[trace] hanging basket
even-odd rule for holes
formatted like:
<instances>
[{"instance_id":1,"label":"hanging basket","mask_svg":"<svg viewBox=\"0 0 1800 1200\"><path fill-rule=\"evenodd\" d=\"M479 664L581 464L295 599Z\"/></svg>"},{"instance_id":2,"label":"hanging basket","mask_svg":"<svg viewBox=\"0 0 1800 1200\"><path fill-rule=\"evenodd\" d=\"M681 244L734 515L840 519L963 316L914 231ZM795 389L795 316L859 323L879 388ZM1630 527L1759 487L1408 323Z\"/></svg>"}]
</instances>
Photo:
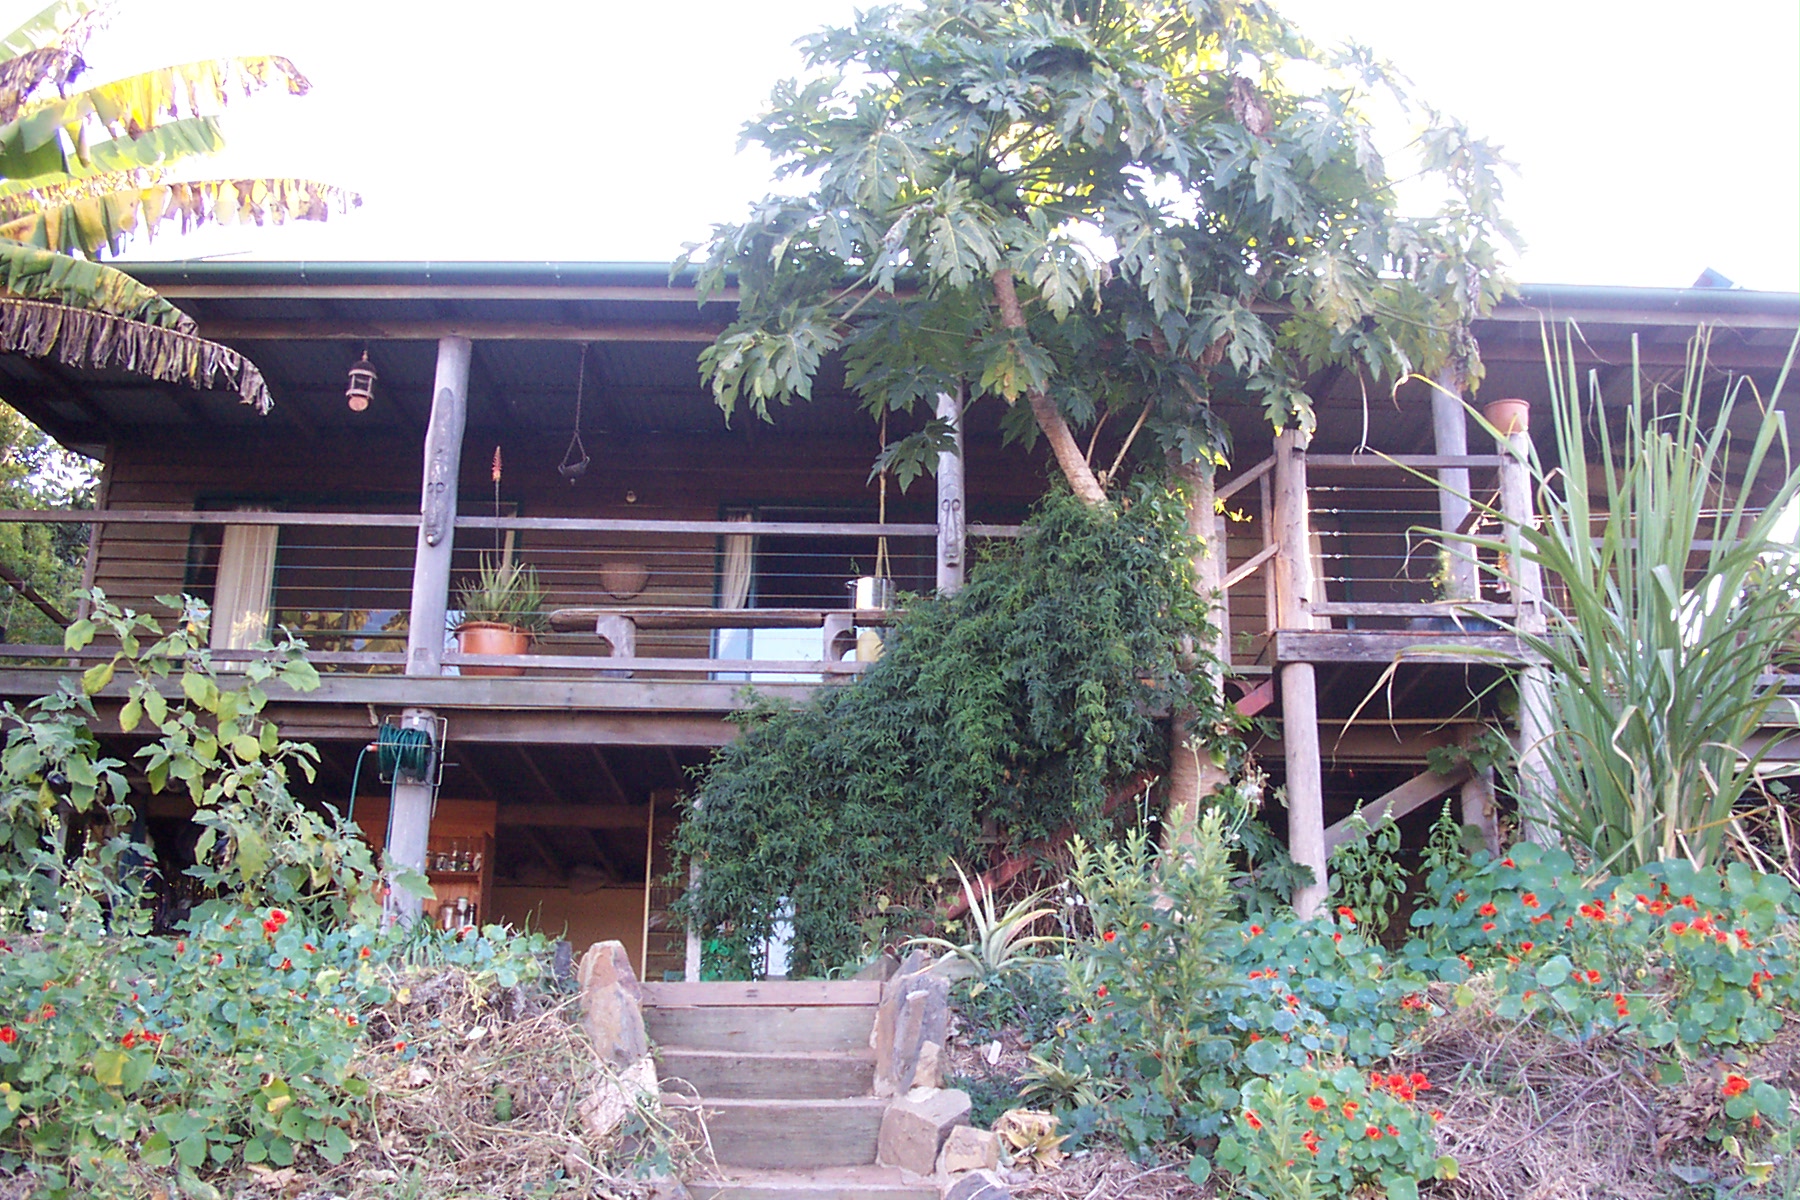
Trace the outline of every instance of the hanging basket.
<instances>
[{"instance_id":1,"label":"hanging basket","mask_svg":"<svg viewBox=\"0 0 1800 1200\"><path fill-rule=\"evenodd\" d=\"M634 598L642 593L647 584L649 576L649 567L642 561L623 559L606 559L599 568L599 579L602 591L612 599L622 601Z\"/></svg>"}]
</instances>

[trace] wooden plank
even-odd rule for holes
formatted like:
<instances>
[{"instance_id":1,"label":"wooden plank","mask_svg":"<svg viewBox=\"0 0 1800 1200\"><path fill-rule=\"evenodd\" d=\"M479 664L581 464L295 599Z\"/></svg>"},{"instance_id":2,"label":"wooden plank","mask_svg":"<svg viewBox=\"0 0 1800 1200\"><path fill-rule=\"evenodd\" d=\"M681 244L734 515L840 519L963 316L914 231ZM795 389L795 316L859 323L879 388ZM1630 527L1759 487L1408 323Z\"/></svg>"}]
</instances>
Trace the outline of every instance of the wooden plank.
<instances>
[{"instance_id":1,"label":"wooden plank","mask_svg":"<svg viewBox=\"0 0 1800 1200\"><path fill-rule=\"evenodd\" d=\"M882 983L873 980L808 981L701 982L647 982L642 984L644 1004L670 1007L747 1006L872 1006L879 1003Z\"/></svg>"},{"instance_id":2,"label":"wooden plank","mask_svg":"<svg viewBox=\"0 0 1800 1200\"><path fill-rule=\"evenodd\" d=\"M1215 503L1226 500L1248 485L1259 480L1274 468L1275 458L1272 454L1216 488L1214 497Z\"/></svg>"},{"instance_id":3,"label":"wooden plank","mask_svg":"<svg viewBox=\"0 0 1800 1200\"><path fill-rule=\"evenodd\" d=\"M872 1095L875 1060L872 1051L794 1053L775 1055L674 1048L658 1048L658 1073L662 1079L686 1084L709 1099L781 1096L792 1099L825 1099ZM936 1200L936 1191L926 1194Z\"/></svg>"},{"instance_id":4,"label":"wooden plank","mask_svg":"<svg viewBox=\"0 0 1800 1200\"><path fill-rule=\"evenodd\" d=\"M1309 467L1348 469L1396 469L1411 468L1423 470L1454 468L1498 468L1503 460L1499 454L1454 454L1388 455L1375 453L1321 454L1308 453L1307 460Z\"/></svg>"},{"instance_id":5,"label":"wooden plank","mask_svg":"<svg viewBox=\"0 0 1800 1200\"><path fill-rule=\"evenodd\" d=\"M617 607L577 607L554 610L549 617L552 629L561 632L593 632L599 619L613 617L631 620L639 629L704 630L724 628L821 628L830 617L847 617L858 626L890 625L899 614L892 609L815 609L785 608L731 609L696 606L621 606Z\"/></svg>"},{"instance_id":6,"label":"wooden plank","mask_svg":"<svg viewBox=\"0 0 1800 1200\"><path fill-rule=\"evenodd\" d=\"M324 341L438 341L449 336L475 341L535 341L550 342L711 344L726 327L722 324L576 324L536 321L509 321L474 318L441 318L421 320L380 319L355 321L335 320L221 319L201 321L199 335L210 339L229 342L252 341L311 342Z\"/></svg>"},{"instance_id":7,"label":"wooden plank","mask_svg":"<svg viewBox=\"0 0 1800 1200\"><path fill-rule=\"evenodd\" d=\"M1258 570L1262 565L1272 559L1279 550L1279 544L1270 543L1249 559L1230 571L1221 582L1221 588L1229 589ZM1316 605L1314 611L1318 611Z\"/></svg>"},{"instance_id":8,"label":"wooden plank","mask_svg":"<svg viewBox=\"0 0 1800 1200\"><path fill-rule=\"evenodd\" d=\"M759 1053L790 1051L853 1051L866 1048L873 1029L875 1004L824 1006L760 1005L671 1007L647 1002L643 1012L648 1033L659 1045Z\"/></svg>"},{"instance_id":9,"label":"wooden plank","mask_svg":"<svg viewBox=\"0 0 1800 1200\"><path fill-rule=\"evenodd\" d=\"M702 658L681 658L611 657L591 655L467 655L447 650L442 657L445 665L524 667L535 670L572 670L591 672L630 670L636 672L807 674L849 676L868 670L870 663L851 661L790 660L722 660Z\"/></svg>"},{"instance_id":10,"label":"wooden plank","mask_svg":"<svg viewBox=\"0 0 1800 1200\"><path fill-rule=\"evenodd\" d=\"M555 828L618 831L636 831L645 827L649 810L647 806L555 803L551 804L526 804L503 806L498 809L496 820L498 825L530 828Z\"/></svg>"},{"instance_id":11,"label":"wooden plank","mask_svg":"<svg viewBox=\"0 0 1800 1200\"><path fill-rule=\"evenodd\" d=\"M231 284L172 283L155 285L159 294L175 299L230 299L263 301L277 299L340 300L525 301L627 301L639 303L676 303L696 307L700 295L694 287L639 285L543 284L475 284L429 281L403 284L358 284L324 283L278 284L261 283ZM736 288L723 288L707 297L709 303L725 303L737 300Z\"/></svg>"},{"instance_id":12,"label":"wooden plank","mask_svg":"<svg viewBox=\"0 0 1800 1200\"><path fill-rule=\"evenodd\" d=\"M1265 679L1236 702L1235 707L1240 715L1247 717L1254 716L1265 710L1273 703L1276 696L1275 680L1271 677Z\"/></svg>"},{"instance_id":13,"label":"wooden plank","mask_svg":"<svg viewBox=\"0 0 1800 1200\"><path fill-rule=\"evenodd\" d=\"M1468 767L1463 765L1446 774L1428 770L1415 776L1363 807L1363 818L1371 829L1390 817L1395 820L1459 787L1470 775ZM1327 854L1334 852L1338 847L1362 835L1349 833L1347 818L1331 825L1324 831Z\"/></svg>"},{"instance_id":14,"label":"wooden plank","mask_svg":"<svg viewBox=\"0 0 1800 1200\"><path fill-rule=\"evenodd\" d=\"M1316 616L1423 617L1443 618L1473 615L1513 617L1517 610L1513 604L1460 600L1429 602L1314 602L1309 611Z\"/></svg>"},{"instance_id":15,"label":"wooden plank","mask_svg":"<svg viewBox=\"0 0 1800 1200\"><path fill-rule=\"evenodd\" d=\"M1416 663L1441 662L1484 662L1497 665L1525 663L1532 658L1514 635L1503 633L1464 633L1373 631L1276 630L1271 638L1275 662Z\"/></svg>"}]
</instances>

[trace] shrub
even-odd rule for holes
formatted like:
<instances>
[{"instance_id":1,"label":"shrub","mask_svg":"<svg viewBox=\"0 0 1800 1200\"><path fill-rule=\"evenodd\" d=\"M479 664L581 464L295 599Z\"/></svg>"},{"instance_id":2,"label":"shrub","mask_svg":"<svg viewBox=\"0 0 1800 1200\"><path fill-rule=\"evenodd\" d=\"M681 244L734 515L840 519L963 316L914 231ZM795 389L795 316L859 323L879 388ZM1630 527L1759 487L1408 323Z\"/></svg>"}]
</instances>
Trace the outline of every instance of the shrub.
<instances>
[{"instance_id":1,"label":"shrub","mask_svg":"<svg viewBox=\"0 0 1800 1200\"><path fill-rule=\"evenodd\" d=\"M742 735L718 754L692 799L677 835L680 878L697 862L702 873L681 904L705 930L760 946L786 903L793 913L793 973L814 973L861 957L873 921L877 937L905 928L927 899L920 882L937 880L952 855L976 866L975 855L996 850L983 830L1003 830L1007 844L1021 844L1071 826L1097 833L1109 784L1164 761L1168 739L1159 714L1186 707L1200 711L1202 728L1231 728L1233 721L1199 664L1179 657L1182 638L1203 632L1206 614L1193 589L1185 504L1178 494L1142 487L1128 506L1098 512L1059 492L1044 500L1016 542L996 549L954 597L910 597L881 658L852 686L821 689L800 708L760 702L742 716Z\"/></svg>"}]
</instances>

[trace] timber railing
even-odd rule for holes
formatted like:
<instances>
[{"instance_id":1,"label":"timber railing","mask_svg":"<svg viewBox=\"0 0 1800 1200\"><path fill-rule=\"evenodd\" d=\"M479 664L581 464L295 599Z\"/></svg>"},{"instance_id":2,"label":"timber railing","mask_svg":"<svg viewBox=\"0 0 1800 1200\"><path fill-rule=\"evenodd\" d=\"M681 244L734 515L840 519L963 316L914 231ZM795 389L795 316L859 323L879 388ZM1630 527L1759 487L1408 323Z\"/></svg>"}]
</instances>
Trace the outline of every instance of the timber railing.
<instances>
[{"instance_id":1,"label":"timber railing","mask_svg":"<svg viewBox=\"0 0 1800 1200\"><path fill-rule=\"evenodd\" d=\"M447 607L455 621L458 588L474 580L483 559L523 563L536 570L552 625L523 657L462 655L447 632L443 659L448 675L470 668L521 669L532 677L801 681L846 677L866 668L871 642L854 651L858 633L879 628L887 614L852 610L854 580L881 570L901 591L929 591L935 582L937 528L930 524L799 521L622 519L459 515ZM325 673L400 674L404 671L419 516L409 513L109 510L0 510L0 526L88 524L97 543L87 579L130 608L155 612L154 596L184 592L217 598L223 558L241 581L244 571L268 578L269 617L307 640L311 660ZM55 644L47 616L40 639L0 643L0 664L63 663L111 653L98 649L73 656ZM1017 527L970 524L971 538L1011 537ZM606 637L597 626L623 620L636 637ZM220 661L251 659L251 651L216 650Z\"/></svg>"},{"instance_id":2,"label":"timber railing","mask_svg":"<svg viewBox=\"0 0 1800 1200\"><path fill-rule=\"evenodd\" d=\"M1233 656L1239 663L1256 659L1277 629L1391 632L1399 630L1474 631L1490 628L1492 618L1516 619L1520 611L1516 598L1499 584L1503 564L1444 538L1443 529L1500 536L1502 522L1492 514L1515 503L1501 483L1513 464L1501 454L1411 455L1302 453L1287 443L1274 454L1217 483L1226 553L1221 572L1228 635L1234 633Z\"/></svg>"}]
</instances>

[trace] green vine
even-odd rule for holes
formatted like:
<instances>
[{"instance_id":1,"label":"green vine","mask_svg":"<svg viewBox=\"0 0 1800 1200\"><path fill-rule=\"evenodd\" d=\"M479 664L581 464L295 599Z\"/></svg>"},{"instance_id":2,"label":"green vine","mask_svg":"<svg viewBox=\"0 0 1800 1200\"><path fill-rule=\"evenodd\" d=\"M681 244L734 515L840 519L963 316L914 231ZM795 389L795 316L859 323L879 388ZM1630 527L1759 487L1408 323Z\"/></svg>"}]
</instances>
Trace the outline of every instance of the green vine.
<instances>
[{"instance_id":1,"label":"green vine","mask_svg":"<svg viewBox=\"0 0 1800 1200\"><path fill-rule=\"evenodd\" d=\"M1169 712L1192 708L1202 729L1235 728L1233 716L1208 683L1205 661L1180 658L1183 635L1205 645L1206 608L1194 591L1184 497L1146 485L1114 510L1094 510L1059 491L1044 500L1019 539L973 565L966 587L952 597L910 597L880 660L852 686L823 689L798 708L760 698L740 719L742 735L719 752L690 801L677 840L679 881L696 862L701 874L681 904L709 936L757 946L768 936L785 899L793 908L792 972L816 974L850 961L915 918L952 855L979 870L999 853L1070 827L1099 834L1108 785L1166 761Z\"/></svg>"}]
</instances>

